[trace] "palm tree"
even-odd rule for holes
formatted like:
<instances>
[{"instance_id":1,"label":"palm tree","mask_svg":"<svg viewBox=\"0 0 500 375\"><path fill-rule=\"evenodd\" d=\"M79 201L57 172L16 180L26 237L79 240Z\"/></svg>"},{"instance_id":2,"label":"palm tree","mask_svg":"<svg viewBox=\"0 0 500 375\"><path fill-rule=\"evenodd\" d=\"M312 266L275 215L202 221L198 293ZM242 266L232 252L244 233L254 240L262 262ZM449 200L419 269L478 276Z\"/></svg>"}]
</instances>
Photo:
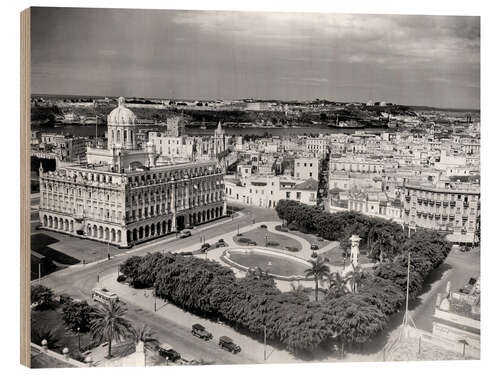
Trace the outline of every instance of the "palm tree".
<instances>
[{"instance_id":1,"label":"palm tree","mask_svg":"<svg viewBox=\"0 0 500 375\"><path fill-rule=\"evenodd\" d=\"M327 277L329 287L329 291L336 297L339 297L346 294L349 291L347 287L347 280L341 276L339 272L334 272L336 273L330 273Z\"/></svg>"},{"instance_id":2,"label":"palm tree","mask_svg":"<svg viewBox=\"0 0 500 375\"><path fill-rule=\"evenodd\" d=\"M357 293L358 287L360 283L366 276L363 270L358 266L353 266L351 270L347 273L346 277L346 281L349 281L351 284L351 290L353 294Z\"/></svg>"},{"instance_id":3,"label":"palm tree","mask_svg":"<svg viewBox=\"0 0 500 375\"><path fill-rule=\"evenodd\" d=\"M148 325L144 324L139 328L134 330L136 342L142 341L145 344L149 342L153 342L157 340L154 336L154 333L151 328Z\"/></svg>"},{"instance_id":4,"label":"palm tree","mask_svg":"<svg viewBox=\"0 0 500 375\"><path fill-rule=\"evenodd\" d=\"M31 330L31 342L32 342L38 345L42 345L42 340L46 340L47 344L47 348L52 349L59 349L60 347L59 341L52 329L40 327L36 328L32 325Z\"/></svg>"},{"instance_id":5,"label":"palm tree","mask_svg":"<svg viewBox=\"0 0 500 375\"><path fill-rule=\"evenodd\" d=\"M111 301L107 304L104 304L96 308L90 328L92 339L100 343L107 341L108 345L108 358L112 358L111 349L113 340L120 341L128 337L134 337L134 330L129 320L127 320L124 316L127 310L119 301Z\"/></svg>"},{"instance_id":6,"label":"palm tree","mask_svg":"<svg viewBox=\"0 0 500 375\"><path fill-rule=\"evenodd\" d=\"M314 277L315 283L315 300L318 301L318 296L319 282L328 276L330 272L330 270L326 263L324 259L319 257L314 260L310 260L311 268L305 270L304 273L306 277Z\"/></svg>"}]
</instances>

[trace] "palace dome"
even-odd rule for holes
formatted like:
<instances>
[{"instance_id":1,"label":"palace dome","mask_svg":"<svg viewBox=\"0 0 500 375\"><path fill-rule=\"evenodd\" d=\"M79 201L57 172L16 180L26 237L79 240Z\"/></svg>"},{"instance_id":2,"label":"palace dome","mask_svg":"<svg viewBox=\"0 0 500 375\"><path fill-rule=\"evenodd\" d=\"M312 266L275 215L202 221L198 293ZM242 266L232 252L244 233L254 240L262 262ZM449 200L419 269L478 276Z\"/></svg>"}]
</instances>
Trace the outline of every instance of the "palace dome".
<instances>
[{"instance_id":1,"label":"palace dome","mask_svg":"<svg viewBox=\"0 0 500 375\"><path fill-rule=\"evenodd\" d=\"M118 107L112 110L108 116L108 125L131 125L135 124L136 119L136 115L129 109L125 105L125 100L122 96L118 100Z\"/></svg>"}]
</instances>

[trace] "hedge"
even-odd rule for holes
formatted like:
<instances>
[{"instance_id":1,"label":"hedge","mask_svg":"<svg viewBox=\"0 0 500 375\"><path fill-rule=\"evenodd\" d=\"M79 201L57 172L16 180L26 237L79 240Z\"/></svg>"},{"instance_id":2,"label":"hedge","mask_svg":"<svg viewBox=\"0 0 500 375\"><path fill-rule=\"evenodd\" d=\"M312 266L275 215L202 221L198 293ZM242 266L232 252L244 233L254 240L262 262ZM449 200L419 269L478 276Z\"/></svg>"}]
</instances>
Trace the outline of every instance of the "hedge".
<instances>
[{"instance_id":1,"label":"hedge","mask_svg":"<svg viewBox=\"0 0 500 375\"><path fill-rule=\"evenodd\" d=\"M415 298L421 292L425 278L445 260L451 248L451 244L435 231L419 231L411 237L401 242L396 255L391 259L376 266L372 273L367 274L358 287L357 293L337 296L330 292L321 302L310 302L307 294L295 291L282 293L270 276L250 273L239 280L231 269L213 261L192 257L184 257L169 253L165 254L155 253L140 257L134 256L126 260L120 267L122 273L133 280L132 285L154 287L157 295L188 311L206 317L221 319L237 329L261 338L265 324L269 341L281 343L290 351L298 354L311 353L336 336L345 343L359 344L367 342L384 329L390 316L400 310L405 304L408 253L411 253L410 274L410 298Z\"/></svg>"}]
</instances>

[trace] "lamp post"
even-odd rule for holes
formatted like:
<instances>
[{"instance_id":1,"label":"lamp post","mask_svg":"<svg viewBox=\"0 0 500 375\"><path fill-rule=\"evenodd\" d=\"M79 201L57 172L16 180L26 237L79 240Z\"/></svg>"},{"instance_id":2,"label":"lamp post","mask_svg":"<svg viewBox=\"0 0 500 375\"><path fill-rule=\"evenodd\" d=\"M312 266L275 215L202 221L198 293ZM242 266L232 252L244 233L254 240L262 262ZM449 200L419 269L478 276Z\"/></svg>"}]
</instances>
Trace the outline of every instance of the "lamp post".
<instances>
[{"instance_id":1,"label":"lamp post","mask_svg":"<svg viewBox=\"0 0 500 375\"><path fill-rule=\"evenodd\" d=\"M157 310L157 301L156 296L156 292L154 289L153 293L154 299L154 312L158 311Z\"/></svg>"},{"instance_id":2,"label":"lamp post","mask_svg":"<svg viewBox=\"0 0 500 375\"><path fill-rule=\"evenodd\" d=\"M80 327L77 327L78 342L78 346L79 352L81 352L81 348L80 333Z\"/></svg>"},{"instance_id":3,"label":"lamp post","mask_svg":"<svg viewBox=\"0 0 500 375\"><path fill-rule=\"evenodd\" d=\"M237 227L237 236L239 236L240 232L239 233L240 225L238 222Z\"/></svg>"}]
</instances>

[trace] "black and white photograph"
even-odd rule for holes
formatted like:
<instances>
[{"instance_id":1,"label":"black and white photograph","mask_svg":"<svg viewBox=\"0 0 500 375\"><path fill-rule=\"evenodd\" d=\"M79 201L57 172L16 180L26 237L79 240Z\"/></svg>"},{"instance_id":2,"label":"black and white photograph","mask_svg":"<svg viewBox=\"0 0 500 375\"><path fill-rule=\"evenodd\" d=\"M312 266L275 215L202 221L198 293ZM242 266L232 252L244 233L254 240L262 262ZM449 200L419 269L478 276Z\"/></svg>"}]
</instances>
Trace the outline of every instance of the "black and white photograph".
<instances>
[{"instance_id":1,"label":"black and white photograph","mask_svg":"<svg viewBox=\"0 0 500 375\"><path fill-rule=\"evenodd\" d=\"M27 365L34 368L165 366L471 360L481 359L481 195L480 16L198 10L34 7L23 11L27 72L24 81L26 104L26 298Z\"/></svg>"}]
</instances>

